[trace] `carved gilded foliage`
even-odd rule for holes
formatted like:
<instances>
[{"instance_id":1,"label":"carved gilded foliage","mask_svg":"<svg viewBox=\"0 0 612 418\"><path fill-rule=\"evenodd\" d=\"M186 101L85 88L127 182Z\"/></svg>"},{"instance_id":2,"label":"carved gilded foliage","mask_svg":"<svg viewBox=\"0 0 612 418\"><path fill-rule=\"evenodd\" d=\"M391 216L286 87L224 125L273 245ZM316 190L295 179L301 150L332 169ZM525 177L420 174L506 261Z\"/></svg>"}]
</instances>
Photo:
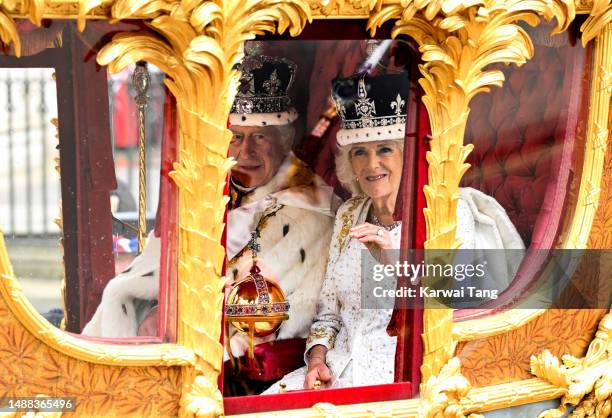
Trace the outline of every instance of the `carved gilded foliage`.
<instances>
[{"instance_id":1,"label":"carved gilded foliage","mask_svg":"<svg viewBox=\"0 0 612 418\"><path fill-rule=\"evenodd\" d=\"M460 360L456 356L445 364L438 375L430 377L421 387L421 394L422 402L420 403L419 416L426 417L451 416L462 418L466 417L464 410L465 406L460 403L461 399L466 397L471 387L467 379L461 375L461 367ZM468 418L482 418L483 416L479 414L468 414Z\"/></svg>"},{"instance_id":2,"label":"carved gilded foliage","mask_svg":"<svg viewBox=\"0 0 612 418\"><path fill-rule=\"evenodd\" d=\"M21 396L34 396L41 394L48 396L74 396L78 398L75 413L79 416L99 416L114 410L118 416L176 416L178 412L178 399L181 392L181 367L121 367L100 365L72 358L56 351L34 336L21 325L6 306L4 300L0 299L0 380L0 397Z\"/></svg>"},{"instance_id":3,"label":"carved gilded foliage","mask_svg":"<svg viewBox=\"0 0 612 418\"><path fill-rule=\"evenodd\" d=\"M579 356L585 352L592 338L593 332L603 315L602 310L546 310L543 314L514 330L486 338L481 338L459 343L456 355L461 359L462 373L474 387L480 387L531 378L530 369L530 357L535 353L539 353L546 348L556 355L571 354Z\"/></svg>"},{"instance_id":4,"label":"carved gilded foliage","mask_svg":"<svg viewBox=\"0 0 612 418\"><path fill-rule=\"evenodd\" d=\"M585 357L579 358L569 355L564 355L560 360L547 350L538 355L531 358L531 371L537 376L564 390L560 405L558 409L547 411L540 416L544 418L562 417L567 411L567 405L578 406L571 416L603 417L608 416L612 411L612 311L601 320L595 339L591 343Z\"/></svg>"},{"instance_id":5,"label":"carved gilded foliage","mask_svg":"<svg viewBox=\"0 0 612 418\"><path fill-rule=\"evenodd\" d=\"M589 14L589 16L583 24L581 28L583 35L583 43L585 44L593 39L604 30L605 26L611 22L612 22L612 2L609 0L593 0Z\"/></svg>"},{"instance_id":6,"label":"carved gilded foliage","mask_svg":"<svg viewBox=\"0 0 612 418\"><path fill-rule=\"evenodd\" d=\"M429 164L429 182L425 190L428 206L425 213L428 229L427 248L457 248L461 245L455 238L454 215L456 211L458 182L470 166L464 162L472 147L463 145L463 135L469 111L469 102L478 93L488 91L489 87L502 85L504 78L502 71L484 69L494 63L512 63L521 65L533 55L533 46L529 37L516 22L523 21L536 25L540 17L557 19L556 31L564 31L575 16L573 3L539 1L527 3L518 0L511 1L442 2L438 1L384 3L371 17L368 26L373 32L378 26L390 19L397 19L392 35L409 35L418 42L424 63L420 68L423 78L419 81L425 92L424 102L430 115L432 132L431 150L427 156Z\"/></svg>"},{"instance_id":7,"label":"carved gilded foliage","mask_svg":"<svg viewBox=\"0 0 612 418\"><path fill-rule=\"evenodd\" d=\"M593 337L593 331L607 310L544 310L537 312L522 309L507 312L488 318L455 324L454 331L459 343L457 354L461 359L464 374L475 387L489 384L528 378L530 374L530 356L547 349L556 356L567 354L579 356L584 353ZM574 217L568 221L569 229L561 247L577 246L592 249L612 249L612 140L604 141L608 149L602 149L596 135L590 131L584 136L587 126L600 125L610 117L609 106L597 105L591 107L591 114L577 134L581 149L585 152L583 175L575 180L575 186L579 191L588 181L600 184L599 206L583 197L576 202ZM603 256L597 265L581 262L575 275L584 278L576 283L580 292L589 295L593 292L609 294L612 283L606 279L612 272L612 264ZM610 103L610 95L605 88L606 82L592 78L589 103ZM608 35L600 34L596 48L594 62L606 64L605 48L601 48L601 42ZM585 221L592 210L593 216L592 227L584 228ZM599 181L590 180L599 176ZM600 73L605 74L606 67Z\"/></svg>"},{"instance_id":8,"label":"carved gilded foliage","mask_svg":"<svg viewBox=\"0 0 612 418\"><path fill-rule=\"evenodd\" d=\"M6 45L13 43L14 47L18 54L20 53L20 40L14 20L8 15L9 12L14 11L16 5L16 1L9 1L3 0L0 4L0 41Z\"/></svg>"},{"instance_id":9,"label":"carved gilded foliage","mask_svg":"<svg viewBox=\"0 0 612 418\"><path fill-rule=\"evenodd\" d=\"M350 17L357 18L368 18L371 10L375 7L377 0L372 1L352 0L347 1L331 0L324 1L316 0L309 0L309 2L313 15L334 16L340 16L344 18Z\"/></svg>"},{"instance_id":10,"label":"carved gilded foliage","mask_svg":"<svg viewBox=\"0 0 612 418\"><path fill-rule=\"evenodd\" d=\"M223 216L227 199L223 194L225 180L232 163L226 156L231 135L225 124L235 92L239 74L233 67L241 59L243 42L265 32L288 31L295 37L310 18L309 5L300 1L287 2L265 0L256 1L194 2L120 1L112 3L112 19L146 18L157 35L147 32L118 34L98 55L98 62L114 73L139 60L145 60L156 65L168 75L166 84L177 100L180 130L179 157L171 174L179 189L179 318L178 343L194 354L191 366L182 371L181 405L183 415L222 415L222 400L216 384L222 360L222 348L219 342L224 280L220 277L225 249L220 245L223 228ZM79 23L82 28L85 14L102 3L80 2ZM15 29L2 23L1 28Z\"/></svg>"},{"instance_id":11,"label":"carved gilded foliage","mask_svg":"<svg viewBox=\"0 0 612 418\"><path fill-rule=\"evenodd\" d=\"M2 235L0 233L0 295L12 313L8 318L18 322L22 327L50 348L69 354L73 358L98 364L115 365L144 366L159 365L168 366L193 364L195 360L192 352L174 344L134 345L119 345L94 343L66 333L54 327L36 311L24 295L20 285L12 270Z\"/></svg>"},{"instance_id":12,"label":"carved gilded foliage","mask_svg":"<svg viewBox=\"0 0 612 418\"><path fill-rule=\"evenodd\" d=\"M11 15L20 15L29 18L31 22L39 26L41 25L43 14L48 10L43 0L29 0L25 1L13 0L0 0L0 44L8 45L12 43L16 56L20 57L21 49L21 44L16 24Z\"/></svg>"},{"instance_id":13,"label":"carved gilded foliage","mask_svg":"<svg viewBox=\"0 0 612 418\"><path fill-rule=\"evenodd\" d=\"M431 151L426 155L429 163L429 183L426 187L427 248L458 248L461 244L455 237L458 184L469 166L465 161L473 146L462 143L472 97L502 83L504 74L488 67L496 63L522 64L534 54L531 40L517 22L538 23L541 18L557 20L557 31L565 30L575 16L576 4L569 0L470 0L354 0L350 1L218 0L87 0L51 2L0 0L0 42L13 44L18 53L19 39L12 15L26 15L37 25L46 14L76 18L81 29L92 15L115 20L143 18L154 32L120 33L98 54L98 62L115 72L141 59L154 64L168 75L166 84L177 100L179 123L179 157L171 174L179 189L179 228L178 283L179 315L178 343L188 354L173 361L184 366L131 368L96 365L61 354L41 343L45 336L30 332L44 327L33 319L25 328L3 305L20 299L11 274L1 279L8 280L0 305L1 338L11 339L0 344L0 361L4 370L21 369L10 373L12 384L21 383L35 394L49 391L38 391L37 382L57 382L56 394L82 392L90 402L82 414L93 415L102 410L116 409L126 415L177 414L175 399L180 396L180 413L186 416L214 416L223 414L222 400L216 384L222 358L220 339L224 279L220 276L224 255L221 239L225 204L224 183L232 162L226 156L230 135L225 125L240 74L233 67L241 59L243 43L259 34L278 31L297 36L311 18L311 8L320 15L369 16L368 27L372 32L387 21L395 21L392 36L407 35L418 41L423 60L421 85L432 128ZM481 394L460 374L459 360L453 357L457 340L453 337L452 311L446 310L426 310L424 319L423 414L463 416L472 408L484 408ZM599 34L610 20L610 1L594 0L589 19L584 23L585 42ZM44 379L28 382L23 371L42 363ZM560 393L557 388L539 381L528 383L548 397ZM599 185L592 183L582 202L596 208L600 194L591 192ZM393 411L415 411L415 400L393 405ZM608 382L597 380L594 397L599 400ZM321 404L311 415L338 411ZM508 387L499 395L508 397L518 390ZM388 406L380 406L374 413L388 413ZM152 393L159 402L142 402ZM564 384L560 377L553 383ZM509 404L500 397L499 404Z\"/></svg>"},{"instance_id":14,"label":"carved gilded foliage","mask_svg":"<svg viewBox=\"0 0 612 418\"><path fill-rule=\"evenodd\" d=\"M231 135L226 122L237 86L239 74L234 68L241 58L244 42L266 32L286 32L296 37L310 18L308 5L303 1L285 2L274 1L170 2L119 0L112 7L113 19L127 19L134 15L152 17L150 25L158 34L119 34L99 52L98 62L115 72L138 60L145 60L156 65L169 76L166 84L177 100L180 131L178 160L171 175L179 190L179 225L178 288L179 312L178 343L192 349L196 356L195 367L184 371L182 406L187 415L222 415L222 397L216 384L222 361L222 349L220 339L224 281L221 271L225 254L221 241L224 214L227 198L223 192L228 171L233 163L226 157Z\"/></svg>"},{"instance_id":15,"label":"carved gilded foliage","mask_svg":"<svg viewBox=\"0 0 612 418\"><path fill-rule=\"evenodd\" d=\"M567 354L560 359L547 350L531 358L531 372L547 381L564 391L559 409L547 411L540 416L549 418L563 416L566 412L569 405L576 407L571 416L590 417L609 416L612 410L612 310L601 321L594 340L590 344L585 356L581 359ZM608 22L596 42L596 67L593 79L593 90L590 126L596 132L590 148L597 149L607 145L608 151L605 157L605 167L606 173L597 191L603 203L597 212L592 235L589 240L589 248L612 248L612 237L605 225L609 222L610 198L612 191L612 169L610 163L612 159L611 125L610 114L611 95L608 86L607 74L612 70L611 54L612 44L612 22ZM599 264L599 268L609 279L612 266L608 260L602 259ZM596 122L591 119L599 114ZM603 140L597 140L601 133ZM608 288L602 291L609 291L609 281Z\"/></svg>"}]
</instances>

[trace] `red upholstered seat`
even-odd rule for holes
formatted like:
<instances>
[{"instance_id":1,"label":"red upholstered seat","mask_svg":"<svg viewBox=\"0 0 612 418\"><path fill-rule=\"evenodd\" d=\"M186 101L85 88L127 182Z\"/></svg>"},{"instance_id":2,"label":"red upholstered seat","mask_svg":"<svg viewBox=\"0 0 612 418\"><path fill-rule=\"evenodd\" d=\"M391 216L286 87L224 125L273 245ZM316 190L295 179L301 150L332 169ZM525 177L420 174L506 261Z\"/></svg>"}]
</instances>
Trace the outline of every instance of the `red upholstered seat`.
<instances>
[{"instance_id":1,"label":"red upholstered seat","mask_svg":"<svg viewBox=\"0 0 612 418\"><path fill-rule=\"evenodd\" d=\"M494 88L490 94L481 94L472 101L466 134L466 143L473 143L475 147L467 161L472 165L461 184L478 189L495 198L504 207L527 247L528 251L512 283L501 298L510 302L535 280L546 258L534 250L554 248L559 234L572 174L578 116L585 89L582 82L585 69L585 49L568 45L560 47L536 46L535 57L522 68L502 67L507 81L502 88ZM455 319L474 318L491 312L481 311L455 311Z\"/></svg>"},{"instance_id":2,"label":"red upholstered seat","mask_svg":"<svg viewBox=\"0 0 612 418\"><path fill-rule=\"evenodd\" d=\"M467 161L473 166L464 177L462 184L482 191L494 197L505 209L527 246L541 232L534 229L541 212L548 188L553 187L556 193L563 193L566 185L556 184L566 140L572 140L576 129L567 129L571 89L566 85L571 77L577 48L560 48L538 47L534 58L521 68L503 67L507 80L503 88L494 88L491 93L478 95L472 102L466 135L466 143L473 143L475 147Z\"/></svg>"}]
</instances>

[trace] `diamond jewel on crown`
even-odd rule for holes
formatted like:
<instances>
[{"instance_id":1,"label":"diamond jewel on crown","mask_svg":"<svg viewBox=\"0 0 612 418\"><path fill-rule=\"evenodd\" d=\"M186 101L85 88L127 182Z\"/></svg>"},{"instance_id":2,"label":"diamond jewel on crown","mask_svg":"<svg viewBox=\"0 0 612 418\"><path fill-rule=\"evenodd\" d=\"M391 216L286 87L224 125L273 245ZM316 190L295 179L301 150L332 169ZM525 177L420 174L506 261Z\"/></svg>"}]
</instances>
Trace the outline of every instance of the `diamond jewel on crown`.
<instances>
[{"instance_id":1,"label":"diamond jewel on crown","mask_svg":"<svg viewBox=\"0 0 612 418\"><path fill-rule=\"evenodd\" d=\"M278 94L279 91L282 86L282 82L281 81L278 77L277 71L275 69L270 76L270 78L263 83L263 87L269 95L274 95Z\"/></svg>"},{"instance_id":2,"label":"diamond jewel on crown","mask_svg":"<svg viewBox=\"0 0 612 418\"><path fill-rule=\"evenodd\" d=\"M363 78L361 78L358 83L358 95L359 99L355 102L355 109L358 117L363 118L368 118L376 116L376 112L375 105L373 100L367 97L367 92L365 86L365 82Z\"/></svg>"},{"instance_id":3,"label":"diamond jewel on crown","mask_svg":"<svg viewBox=\"0 0 612 418\"><path fill-rule=\"evenodd\" d=\"M253 101L245 99L239 99L235 102L236 104L236 108L238 112L238 113L245 114L249 114L253 113L253 108L254 106Z\"/></svg>"},{"instance_id":4,"label":"diamond jewel on crown","mask_svg":"<svg viewBox=\"0 0 612 418\"><path fill-rule=\"evenodd\" d=\"M398 93L396 98L395 100L391 102L390 107L391 105L391 110L392 108L397 116L401 115L403 106L405 105L405 101L401 98L400 94Z\"/></svg>"}]
</instances>

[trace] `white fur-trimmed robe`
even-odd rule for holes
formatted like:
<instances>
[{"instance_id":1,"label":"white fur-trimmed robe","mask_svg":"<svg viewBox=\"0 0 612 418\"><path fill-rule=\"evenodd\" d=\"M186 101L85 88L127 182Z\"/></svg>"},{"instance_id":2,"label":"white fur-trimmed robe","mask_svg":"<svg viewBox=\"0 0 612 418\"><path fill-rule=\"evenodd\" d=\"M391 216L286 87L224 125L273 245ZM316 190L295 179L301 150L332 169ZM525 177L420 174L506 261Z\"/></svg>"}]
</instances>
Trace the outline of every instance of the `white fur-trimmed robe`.
<instances>
[{"instance_id":1,"label":"white fur-trimmed robe","mask_svg":"<svg viewBox=\"0 0 612 418\"><path fill-rule=\"evenodd\" d=\"M228 213L228 258L245 244L250 232L256 228L262 215L278 204L285 205L266 221L259 240L261 250L258 256L258 263L263 275L278 282L290 304L289 319L283 322L276 334L263 339L256 339L255 344L276 339L286 339L307 336L316 311L316 305L324 277L333 225L333 206L339 203L332 190L317 176L308 170L300 160L290 154L273 179L244 198L242 206ZM227 275L237 281L247 276L252 263L250 250L234 257L228 264ZM230 341L233 356L242 356L248 348L248 337L241 333L232 333ZM257 208L251 218L235 217L242 210L249 211L250 206ZM232 249L231 238L235 240L242 233L242 242ZM236 235L230 237L230 231L235 231Z\"/></svg>"},{"instance_id":2,"label":"white fur-trimmed robe","mask_svg":"<svg viewBox=\"0 0 612 418\"><path fill-rule=\"evenodd\" d=\"M154 301L158 298L161 241L152 231L148 237L142 252L124 271L108 282L103 292L101 302L92 318L82 330L82 335L115 338L135 337L138 332L138 327L148 312L149 305L143 301Z\"/></svg>"},{"instance_id":3,"label":"white fur-trimmed robe","mask_svg":"<svg viewBox=\"0 0 612 418\"><path fill-rule=\"evenodd\" d=\"M244 198L242 206L228 212L228 257L235 257L228 264L227 275L238 280L246 276L251 265L250 252L240 252L267 209L278 204L284 205L275 215L269 217L258 241L261 247L258 264L264 275L278 281L290 304L289 319L283 322L276 336L269 336L266 341L276 338L283 339L307 336L316 310L316 303L323 280L333 222L333 206L339 203L331 188L290 153L272 180ZM83 330L82 335L105 337L133 337L137 335L139 325L149 311L138 308L142 300L157 300L159 287L160 240L151 233L143 251L126 270L111 280L104 290L101 302L92 318ZM245 334L234 334L231 339L232 353L236 356L241 356L249 345Z\"/></svg>"}]
</instances>

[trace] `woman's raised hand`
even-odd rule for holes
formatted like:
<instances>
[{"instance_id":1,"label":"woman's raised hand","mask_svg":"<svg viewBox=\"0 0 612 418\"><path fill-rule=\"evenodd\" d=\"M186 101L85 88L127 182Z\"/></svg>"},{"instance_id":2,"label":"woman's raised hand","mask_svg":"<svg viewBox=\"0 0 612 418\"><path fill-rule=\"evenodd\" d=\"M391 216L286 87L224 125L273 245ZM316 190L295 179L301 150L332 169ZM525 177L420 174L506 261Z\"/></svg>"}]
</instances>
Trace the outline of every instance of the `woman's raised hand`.
<instances>
[{"instance_id":1,"label":"woman's raised hand","mask_svg":"<svg viewBox=\"0 0 612 418\"><path fill-rule=\"evenodd\" d=\"M390 233L385 228L368 223L362 223L350 229L349 236L357 239L365 245L377 261L384 262L383 257L383 250L393 249L393 246Z\"/></svg>"}]
</instances>

